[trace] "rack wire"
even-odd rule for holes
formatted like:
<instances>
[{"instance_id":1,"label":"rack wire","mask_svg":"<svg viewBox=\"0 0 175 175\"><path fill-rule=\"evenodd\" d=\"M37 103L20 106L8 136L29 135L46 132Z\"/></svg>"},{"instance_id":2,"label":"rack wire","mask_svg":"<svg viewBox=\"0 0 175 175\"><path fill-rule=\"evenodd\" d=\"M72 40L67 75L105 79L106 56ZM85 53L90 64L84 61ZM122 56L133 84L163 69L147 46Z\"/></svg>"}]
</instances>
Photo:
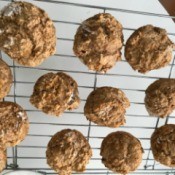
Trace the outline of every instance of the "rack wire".
<instances>
[{"instance_id":1,"label":"rack wire","mask_svg":"<svg viewBox=\"0 0 175 175\"><path fill-rule=\"evenodd\" d=\"M57 174L46 165L45 151L50 137L56 132L64 128L72 128L80 130L88 139L93 149L93 156L85 172L80 174L93 174L106 175L115 174L104 167L101 162L100 151L100 145L103 138L109 133L118 130L122 130L130 132L141 140L145 152L142 163L136 172L130 173L139 175L148 174L160 174L171 175L175 174L175 170L161 165L154 161L150 145L150 137L153 131L158 127L166 123L172 123L175 117L175 113L171 114L167 119L159 119L149 116L145 110L144 103L144 91L149 84L159 78L174 78L175 56L173 58L171 63L166 67L144 75L134 72L127 63L124 58L112 70L105 74L97 73L99 72L88 71L86 67L73 55L72 50L73 36L81 21L99 12L108 12L113 15L122 23L123 16L134 15L135 20L141 16L145 19L149 18L154 25L154 18L169 21L175 17L164 14L124 9L120 8L69 2L57 0L33 0L32 3L36 4L47 11L53 20L57 29L58 51L56 54L44 62L41 66L33 68L21 66L12 61L5 53L0 52L0 57L8 62L12 70L14 79L11 93L4 99L16 102L23 106L27 111L30 121L30 131L26 139L19 145L12 149L8 149L8 160L6 170L12 170L16 169L25 170L32 170L41 172L44 174ZM63 71L71 75L78 82L81 99L81 105L79 109L72 111L67 111L59 118L47 116L40 111L32 107L28 101L33 89L34 83L41 75L50 71L54 72L59 71ZM95 124L87 121L83 114L83 107L88 94L94 89L105 85L116 86L124 91L131 101L131 108L126 113L127 124L116 129L112 129L95 125ZM131 25L123 27L125 36L129 36L137 27ZM168 34L174 42L175 40L175 33L168 29ZM11 0L0 0L0 7L6 5ZM76 15L75 19L73 18L74 14L69 13L79 11L80 16ZM158 24L163 25L163 22ZM137 24L141 26L140 22ZM59 33L60 28L62 31ZM32 2L30 0L25 1ZM57 12L55 16L54 12ZM65 16L69 16L67 19Z\"/></svg>"}]
</instances>

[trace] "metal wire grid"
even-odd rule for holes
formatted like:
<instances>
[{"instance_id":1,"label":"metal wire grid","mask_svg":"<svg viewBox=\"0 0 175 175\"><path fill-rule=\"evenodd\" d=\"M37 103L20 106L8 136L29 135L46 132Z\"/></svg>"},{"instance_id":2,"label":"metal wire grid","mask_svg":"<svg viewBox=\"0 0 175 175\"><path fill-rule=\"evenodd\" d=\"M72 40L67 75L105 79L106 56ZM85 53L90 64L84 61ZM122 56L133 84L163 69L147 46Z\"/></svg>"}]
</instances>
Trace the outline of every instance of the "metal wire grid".
<instances>
[{"instance_id":1,"label":"metal wire grid","mask_svg":"<svg viewBox=\"0 0 175 175\"><path fill-rule=\"evenodd\" d=\"M72 70L60 69L41 67L33 68L29 67L25 67L18 65L14 62L11 62L10 66L13 72L14 79L13 84L12 93L4 100L12 100L16 102L17 100L21 99L21 101L28 100L30 95L18 95L17 93L19 85L33 86L34 81L21 81L16 78L16 74L18 74L17 70L41 71L63 71L72 74L78 75L80 74L85 75L89 75L93 77L93 85L79 85L79 88L86 89L90 91L96 88L98 79L114 77L144 79L151 79L151 81L160 78L156 76L142 75L138 74L130 75L128 74L108 73L104 75L97 72ZM38 145L23 144L13 148L7 151L11 153L8 156L7 170L16 169L30 170L34 170L42 172L45 174L56 174L50 168L40 167L21 167L20 164L25 158L30 161L41 160L45 161L45 154L43 157L27 156L19 156L21 148L25 148L26 150L35 149L35 151L39 151L41 149L46 149L46 144L42 146ZM96 142L101 142L105 135L101 137L96 135L92 133L92 128L104 128L94 124L90 122L88 123L82 124L63 122L59 123L59 119L57 123L46 121L48 122L43 122L42 119L39 121L31 121L29 125L34 126L44 125L46 129L49 126L53 126L64 127L87 127L87 139ZM54 1L38 0L38 2L44 2L58 4L68 6L86 8L98 9L104 12L107 10L141 15L157 17L164 18L175 18L175 17L166 15L137 11L114 8L81 4L71 3L60 1ZM170 175L175 173L175 170L166 167L162 167L157 169L157 164L151 156L151 151L150 147L144 149L147 155L143 160L145 161L144 165L135 172L130 174L165 174ZM120 129L134 129L137 133L141 130L151 130L151 132L160 125L164 124L169 122L169 119L174 119L175 115L173 114L166 119L160 122L160 118L156 119L156 123L154 127L150 126L144 127L135 125L131 126L126 125L119 128ZM104 168L98 168L97 166L94 168L87 168L87 171L80 174L115 174ZM45 134L29 133L27 137L30 137L32 141L43 138L48 140L53 135L49 134ZM138 114L127 113L126 117L133 118L139 118L142 122L142 120L146 121L150 117L146 114L142 115ZM144 93L144 89L140 89L136 87L132 88L119 88L125 91L130 91L134 93L139 92ZM78 26L81 23L77 22L67 21L54 20L55 23L60 23L74 25ZM173 60L169 67L168 78L172 78L173 69L175 64L175 56ZM54 57L63 58L67 58L67 57L75 59L75 56L71 55L57 53ZM83 117L83 111L68 111L64 114L73 115L79 115ZM33 109L25 108L29 115L33 113L37 113L38 114L43 112ZM147 141L145 142L150 142L150 137L138 137L142 142ZM131 101L131 105L144 105L144 102ZM70 38L62 38L58 37L58 41L74 41ZM95 147L96 143L92 146L93 152L97 151L99 152L100 148L99 146ZM95 162L102 159L98 157L94 157L90 160ZM0 52L0 56L4 59L7 59L7 56ZM130 28L125 28L123 29L132 32L136 29ZM84 98L80 101L85 102L87 98ZM175 36L175 33L168 33L172 36ZM8 2L11 0L4 0L4 1ZM32 1L37 3L37 0ZM122 62L126 62L124 59Z\"/></svg>"}]
</instances>

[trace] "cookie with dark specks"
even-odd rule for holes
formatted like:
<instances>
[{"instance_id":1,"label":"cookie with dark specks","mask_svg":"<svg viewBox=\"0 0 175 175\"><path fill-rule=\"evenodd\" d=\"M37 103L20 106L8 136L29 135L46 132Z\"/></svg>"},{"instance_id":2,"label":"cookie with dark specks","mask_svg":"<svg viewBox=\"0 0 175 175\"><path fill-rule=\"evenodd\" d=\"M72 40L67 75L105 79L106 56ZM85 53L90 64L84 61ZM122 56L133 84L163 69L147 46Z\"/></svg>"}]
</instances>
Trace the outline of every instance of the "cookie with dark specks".
<instances>
[{"instance_id":1,"label":"cookie with dark specks","mask_svg":"<svg viewBox=\"0 0 175 175\"><path fill-rule=\"evenodd\" d=\"M79 106L80 100L80 99L78 95L78 86L76 82L73 78L66 74L61 72L57 72L59 73L48 73L40 77L35 84L34 88L33 93L30 98L30 100L31 104L35 106L37 108L43 111L44 113L52 115L59 116L66 110L71 110L75 109Z\"/></svg>"},{"instance_id":2,"label":"cookie with dark specks","mask_svg":"<svg viewBox=\"0 0 175 175\"><path fill-rule=\"evenodd\" d=\"M117 173L126 174L128 173L136 170L142 161L143 149L139 140L129 133L121 131L116 131L118 132L114 132L105 137L103 141L102 140L101 151L102 161L104 165L112 171Z\"/></svg>"},{"instance_id":3,"label":"cookie with dark specks","mask_svg":"<svg viewBox=\"0 0 175 175\"><path fill-rule=\"evenodd\" d=\"M16 145L20 143L24 139L28 132L29 128L29 123L27 115L23 108L17 104L12 102L8 102L6 101L4 102L0 102L0 142L0 146L3 147L11 147Z\"/></svg>"},{"instance_id":4,"label":"cookie with dark specks","mask_svg":"<svg viewBox=\"0 0 175 175\"><path fill-rule=\"evenodd\" d=\"M156 129L154 133L152 134L151 139L151 146L154 158L154 159L162 164L167 166L170 167L175 167L175 125L173 124L166 124L166 125L159 127L161 128Z\"/></svg>"},{"instance_id":5,"label":"cookie with dark specks","mask_svg":"<svg viewBox=\"0 0 175 175\"><path fill-rule=\"evenodd\" d=\"M123 45L123 40L122 25L111 15L107 13L101 13L89 18L82 23L78 29L75 36L74 44L73 49L76 56L79 57L82 62L91 70L102 72L105 72L111 68L115 65L117 61L121 60L121 49Z\"/></svg>"},{"instance_id":6,"label":"cookie with dark specks","mask_svg":"<svg viewBox=\"0 0 175 175\"><path fill-rule=\"evenodd\" d=\"M145 94L146 92L145 101L145 106L147 110L150 115L159 117L163 118L166 117L172 113L175 108L175 79L159 79L154 82L146 89Z\"/></svg>"},{"instance_id":7,"label":"cookie with dark specks","mask_svg":"<svg viewBox=\"0 0 175 175\"><path fill-rule=\"evenodd\" d=\"M99 125L111 127L118 127L125 124L125 117L126 107L127 109L130 105L130 103L128 99L125 95L124 92L119 89L111 87L100 87L90 93L87 99L84 109L84 113L88 120L89 120Z\"/></svg>"},{"instance_id":8,"label":"cookie with dark specks","mask_svg":"<svg viewBox=\"0 0 175 175\"><path fill-rule=\"evenodd\" d=\"M48 144L46 153L47 161L48 165L54 170L61 175L71 175L72 171L79 172L83 172L86 168L86 166L90 159L92 155L92 151L90 146L87 140L86 139L79 131L75 130L67 129L65 129L55 134L51 139Z\"/></svg>"},{"instance_id":9,"label":"cookie with dark specks","mask_svg":"<svg viewBox=\"0 0 175 175\"><path fill-rule=\"evenodd\" d=\"M13 78L11 70L9 66L0 58L0 99L4 98L7 94L8 95L9 92L12 84Z\"/></svg>"},{"instance_id":10,"label":"cookie with dark specks","mask_svg":"<svg viewBox=\"0 0 175 175\"><path fill-rule=\"evenodd\" d=\"M47 58L55 53L56 47L56 32L53 23L44 10L41 9L30 3L26 2L13 2L3 8L0 13L0 48L7 54L15 61L20 64L26 66L30 66L32 67L37 66L43 62Z\"/></svg>"},{"instance_id":11,"label":"cookie with dark specks","mask_svg":"<svg viewBox=\"0 0 175 175\"><path fill-rule=\"evenodd\" d=\"M174 44L172 42L168 37L166 30L151 25L147 25L142 27L141 27L134 32L129 38L126 43L125 52L125 57L128 62L134 70L136 70L141 73L145 73L150 71L153 70L161 68L169 64L172 58L172 53Z\"/></svg>"}]
</instances>

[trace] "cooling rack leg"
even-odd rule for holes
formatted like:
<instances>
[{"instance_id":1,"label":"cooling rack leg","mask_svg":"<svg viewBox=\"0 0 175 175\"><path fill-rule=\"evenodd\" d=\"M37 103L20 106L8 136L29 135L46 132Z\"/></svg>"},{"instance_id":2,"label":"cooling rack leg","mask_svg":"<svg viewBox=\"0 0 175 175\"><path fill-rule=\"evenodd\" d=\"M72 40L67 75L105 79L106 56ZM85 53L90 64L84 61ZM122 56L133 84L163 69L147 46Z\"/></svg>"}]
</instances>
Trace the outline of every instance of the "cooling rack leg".
<instances>
[{"instance_id":1,"label":"cooling rack leg","mask_svg":"<svg viewBox=\"0 0 175 175\"><path fill-rule=\"evenodd\" d=\"M18 168L17 159L17 146L16 146L12 148L13 158L13 164L9 165L14 169ZM16 69L15 71L15 64L13 60L13 69L14 83L14 101L16 104L16 71L15 73Z\"/></svg>"},{"instance_id":2,"label":"cooling rack leg","mask_svg":"<svg viewBox=\"0 0 175 175\"><path fill-rule=\"evenodd\" d=\"M16 169L18 168L17 159L17 146L16 146L12 148L13 159L13 163L11 164L10 165L11 168ZM14 102L16 102L16 79L15 64L13 60L13 69L14 83ZM15 0L11 0L11 2L15 2Z\"/></svg>"},{"instance_id":3,"label":"cooling rack leg","mask_svg":"<svg viewBox=\"0 0 175 175\"><path fill-rule=\"evenodd\" d=\"M9 166L13 169L17 169L18 168L17 159L17 146L16 146L12 148L13 158L13 163Z\"/></svg>"}]
</instances>

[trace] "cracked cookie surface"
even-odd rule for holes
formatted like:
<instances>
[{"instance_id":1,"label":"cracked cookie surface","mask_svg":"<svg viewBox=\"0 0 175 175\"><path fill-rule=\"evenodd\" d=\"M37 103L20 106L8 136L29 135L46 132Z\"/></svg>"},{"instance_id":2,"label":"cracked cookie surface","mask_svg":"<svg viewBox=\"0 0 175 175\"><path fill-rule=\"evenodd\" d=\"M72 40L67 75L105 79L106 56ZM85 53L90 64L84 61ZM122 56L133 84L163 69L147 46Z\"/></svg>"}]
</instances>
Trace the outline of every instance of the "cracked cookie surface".
<instances>
[{"instance_id":1,"label":"cracked cookie surface","mask_svg":"<svg viewBox=\"0 0 175 175\"><path fill-rule=\"evenodd\" d=\"M145 94L146 92L145 101L145 106L147 110L150 115L159 117L163 118L166 117L172 113L175 108L175 79L159 79L154 82L146 89Z\"/></svg>"},{"instance_id":2,"label":"cracked cookie surface","mask_svg":"<svg viewBox=\"0 0 175 175\"><path fill-rule=\"evenodd\" d=\"M23 108L17 104L12 102L8 102L6 101L4 102L0 102L0 142L0 146L3 147L11 147L16 145L20 143L24 139L28 132L29 128L29 123L27 115Z\"/></svg>"},{"instance_id":3,"label":"cracked cookie surface","mask_svg":"<svg viewBox=\"0 0 175 175\"><path fill-rule=\"evenodd\" d=\"M41 9L30 3L26 2L13 2L3 8L0 13L0 49L1 49L14 60L18 63L25 66L30 66L32 67L37 66L43 62L47 58L55 53L56 47L56 32L53 23L46 13Z\"/></svg>"},{"instance_id":4,"label":"cracked cookie surface","mask_svg":"<svg viewBox=\"0 0 175 175\"><path fill-rule=\"evenodd\" d=\"M125 52L125 57L128 62L130 65L134 70L138 70L138 72L143 73L149 72L149 71L161 68L169 64L172 58L172 53L174 45L168 37L166 30L150 25L146 25L146 26L141 27L134 32L129 38L126 43Z\"/></svg>"},{"instance_id":5,"label":"cracked cookie surface","mask_svg":"<svg viewBox=\"0 0 175 175\"><path fill-rule=\"evenodd\" d=\"M164 165L171 167L175 167L175 125L173 124L166 124L166 125L159 127L161 128L156 129L154 133L152 134L151 139L151 146L154 158L157 161Z\"/></svg>"},{"instance_id":6,"label":"cracked cookie surface","mask_svg":"<svg viewBox=\"0 0 175 175\"><path fill-rule=\"evenodd\" d=\"M106 136L102 142L101 148L101 152L102 160L103 164L112 171L115 172L123 174L126 174L130 172L135 171L140 164L142 160L143 149L139 140L129 133L121 131L117 131L117 132L110 133L110 134Z\"/></svg>"},{"instance_id":7,"label":"cracked cookie surface","mask_svg":"<svg viewBox=\"0 0 175 175\"><path fill-rule=\"evenodd\" d=\"M119 89L111 87L100 87L90 93L87 99L84 109L84 113L87 119L99 125L111 127L118 127L125 124L125 117L126 107L127 109L130 105L130 103L129 101L125 95L124 92Z\"/></svg>"},{"instance_id":8,"label":"cracked cookie surface","mask_svg":"<svg viewBox=\"0 0 175 175\"><path fill-rule=\"evenodd\" d=\"M47 161L48 165L57 172L61 175L71 175L72 171L79 172L83 172L86 168L86 166L90 159L92 155L92 151L90 146L87 140L86 139L79 131L75 130L67 129L65 129L55 134L51 139L48 144L46 153Z\"/></svg>"},{"instance_id":9,"label":"cracked cookie surface","mask_svg":"<svg viewBox=\"0 0 175 175\"><path fill-rule=\"evenodd\" d=\"M37 108L43 111L44 113L52 115L59 116L66 110L71 110L75 109L79 106L80 100L79 96L78 95L78 86L74 79L68 75L64 73L60 72L56 73L49 73L45 74L39 78L35 84L34 88L33 93L30 98L30 100L31 104L35 106Z\"/></svg>"},{"instance_id":10,"label":"cracked cookie surface","mask_svg":"<svg viewBox=\"0 0 175 175\"><path fill-rule=\"evenodd\" d=\"M76 56L80 58L81 61L86 65L87 65L90 70L93 70L101 72L105 72L114 66L117 61L121 60L121 49L123 45L123 40L122 25L111 15L107 13L101 13L89 18L82 23L78 29L75 36L74 45L73 49Z\"/></svg>"}]
</instances>

